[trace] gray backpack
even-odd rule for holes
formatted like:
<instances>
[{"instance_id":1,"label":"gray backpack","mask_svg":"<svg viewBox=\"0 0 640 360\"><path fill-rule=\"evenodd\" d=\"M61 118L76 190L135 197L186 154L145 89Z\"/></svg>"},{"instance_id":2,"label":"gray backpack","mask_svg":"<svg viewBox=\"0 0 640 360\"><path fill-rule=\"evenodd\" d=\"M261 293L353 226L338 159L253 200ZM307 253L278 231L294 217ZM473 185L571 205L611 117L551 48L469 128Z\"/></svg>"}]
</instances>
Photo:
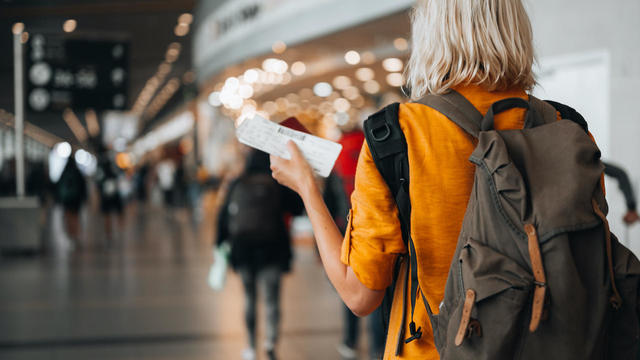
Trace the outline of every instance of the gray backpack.
<instances>
[{"instance_id":1,"label":"gray backpack","mask_svg":"<svg viewBox=\"0 0 640 360\"><path fill-rule=\"evenodd\" d=\"M530 95L530 102L515 97L497 101L484 116L460 94L453 91L441 96L430 95L419 101L440 112L478 141L469 160L476 165L475 179L446 284L444 299L436 315L419 288L415 250L410 234L409 163L406 141L398 122L398 104L394 104L371 116L365 123L365 136L375 162L395 198L408 254L399 258L399 264L409 259L406 274L398 273L396 283L411 287L412 315L417 296L422 296L434 333L434 340L441 358L447 360L480 359L636 359L640 342L639 309L640 262L609 230L606 214L608 209L600 183L603 167L598 149L587 133L586 122L576 111L562 104L541 101ZM524 129L499 131L493 130L494 115L515 107L528 109ZM403 343L420 339L422 332L412 319L409 324L410 335L405 334L403 324L396 351L400 355ZM564 120L557 121L557 111Z\"/></svg>"}]
</instances>

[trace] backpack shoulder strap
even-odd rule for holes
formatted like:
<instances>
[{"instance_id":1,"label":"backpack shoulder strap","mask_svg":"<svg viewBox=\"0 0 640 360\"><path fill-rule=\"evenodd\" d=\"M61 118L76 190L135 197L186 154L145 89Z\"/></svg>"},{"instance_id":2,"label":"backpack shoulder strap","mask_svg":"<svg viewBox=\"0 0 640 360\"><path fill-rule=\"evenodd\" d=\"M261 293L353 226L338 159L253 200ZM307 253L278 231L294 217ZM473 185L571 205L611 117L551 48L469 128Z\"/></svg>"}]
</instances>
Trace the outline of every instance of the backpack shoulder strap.
<instances>
[{"instance_id":1,"label":"backpack shoulder strap","mask_svg":"<svg viewBox=\"0 0 640 360\"><path fill-rule=\"evenodd\" d=\"M364 123L365 138L375 164L389 188L398 208L402 227L403 239L405 246L408 242L409 225L411 208L408 194L409 184L409 173L407 143L398 120L399 103L394 103L371 115Z\"/></svg>"},{"instance_id":2,"label":"backpack shoulder strap","mask_svg":"<svg viewBox=\"0 0 640 360\"><path fill-rule=\"evenodd\" d=\"M417 273L417 262L415 248L410 235L410 225L411 203L409 193L409 183L410 185L407 143L399 123L399 103L394 103L369 117L364 123L365 137L377 168L387 184L393 196L398 209L402 233L402 237L409 254L409 264L405 280L405 287L403 291L406 300L407 292L407 283L410 278L411 288L411 321L409 325L410 337L405 340L404 335L406 313L403 309L402 325L398 338L399 342L396 347L396 356L400 352L403 344L418 339L422 336L421 327L416 328L413 317L416 304L416 298L419 283ZM424 294L420 291L426 309L433 327L433 314Z\"/></svg>"},{"instance_id":3,"label":"backpack shoulder strap","mask_svg":"<svg viewBox=\"0 0 640 360\"><path fill-rule=\"evenodd\" d=\"M411 277L411 293L415 294L418 287L416 253L410 235L410 224L411 204L409 196L409 171L407 142L400 126L398 117L400 104L394 103L371 115L364 123L365 138L375 164L378 170L389 188L397 207L401 226L402 239L409 253L409 266L405 266L406 270L403 293L404 297L402 315L402 325L399 331L396 347L396 355L399 355L405 340L404 336L405 330L406 313L405 308L408 282ZM394 280L393 286L387 292L383 301L383 308L391 309L391 302L396 284ZM413 318L410 325L411 339L415 339L421 336L420 329L416 330ZM394 278L398 279L402 257L396 262ZM411 297L411 302L412 315L415 308L415 296Z\"/></svg>"},{"instance_id":4,"label":"backpack shoulder strap","mask_svg":"<svg viewBox=\"0 0 640 360\"><path fill-rule=\"evenodd\" d=\"M462 95L454 90L450 90L447 94L441 95L428 95L417 102L430 107L443 114L470 135L477 138L480 131L483 115Z\"/></svg>"}]
</instances>

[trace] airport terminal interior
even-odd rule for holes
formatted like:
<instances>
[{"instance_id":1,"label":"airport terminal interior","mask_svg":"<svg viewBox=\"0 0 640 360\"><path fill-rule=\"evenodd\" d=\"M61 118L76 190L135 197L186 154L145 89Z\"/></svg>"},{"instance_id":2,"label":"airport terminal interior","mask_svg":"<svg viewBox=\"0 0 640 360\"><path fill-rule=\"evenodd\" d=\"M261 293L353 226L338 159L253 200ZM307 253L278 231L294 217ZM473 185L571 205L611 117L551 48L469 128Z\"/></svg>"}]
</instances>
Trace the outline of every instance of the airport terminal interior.
<instances>
[{"instance_id":1,"label":"airport terminal interior","mask_svg":"<svg viewBox=\"0 0 640 360\"><path fill-rule=\"evenodd\" d=\"M0 0L0 359L272 359L270 336L268 286L259 279L255 354L247 351L245 277L237 271L221 269L220 216L232 184L246 170L249 147L239 141L235 129L257 117L281 124L293 119L312 134L335 143L358 130L366 118L388 104L409 102L405 74L411 50L411 0ZM640 189L640 116L636 108L640 74L640 1L554 0L523 0L531 19L536 50L536 96L569 104L583 114L605 161L626 173L626 178L605 176L609 224L621 243L640 256L640 222L629 216ZM326 275L317 250L310 221L302 211L287 217L293 261L280 286L280 332L275 350L279 359L379 359L373 326L382 320L372 316L347 325L346 309ZM347 326L358 329L353 342L346 341Z\"/></svg>"}]
</instances>

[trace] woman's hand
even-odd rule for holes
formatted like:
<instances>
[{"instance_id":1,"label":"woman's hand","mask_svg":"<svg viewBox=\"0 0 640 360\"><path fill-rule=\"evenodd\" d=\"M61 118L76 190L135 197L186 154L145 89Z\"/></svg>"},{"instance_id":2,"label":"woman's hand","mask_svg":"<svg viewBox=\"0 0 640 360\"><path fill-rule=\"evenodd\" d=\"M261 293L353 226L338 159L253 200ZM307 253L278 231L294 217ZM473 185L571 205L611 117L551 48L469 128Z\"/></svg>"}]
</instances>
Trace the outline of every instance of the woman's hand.
<instances>
[{"instance_id":1,"label":"woman's hand","mask_svg":"<svg viewBox=\"0 0 640 360\"><path fill-rule=\"evenodd\" d=\"M379 306L384 296L384 291L370 290L363 285L352 270L340 261L340 256L343 237L333 220L323 200L319 189L316 185L313 171L302 155L295 143L289 141L286 146L291 155L291 161L275 156L270 156L272 176L281 184L286 186L297 192L303 200L309 218L312 224L319 252L325 269L330 280L347 306L356 314L360 316L367 315Z\"/></svg>"},{"instance_id":2,"label":"woman's hand","mask_svg":"<svg viewBox=\"0 0 640 360\"><path fill-rule=\"evenodd\" d=\"M304 199L307 193L315 186L314 173L310 166L296 145L292 140L287 143L287 148L292 158L288 160L272 155L270 156L272 175L277 182L288 187L300 195Z\"/></svg>"}]
</instances>

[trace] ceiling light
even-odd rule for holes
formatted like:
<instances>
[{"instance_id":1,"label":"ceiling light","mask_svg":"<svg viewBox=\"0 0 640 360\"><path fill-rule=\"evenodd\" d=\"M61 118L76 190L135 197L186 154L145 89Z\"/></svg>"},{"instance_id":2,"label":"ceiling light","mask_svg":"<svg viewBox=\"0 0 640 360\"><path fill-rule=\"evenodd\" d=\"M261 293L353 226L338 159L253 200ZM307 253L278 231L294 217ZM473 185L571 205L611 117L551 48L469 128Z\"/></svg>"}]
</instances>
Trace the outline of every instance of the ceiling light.
<instances>
[{"instance_id":1,"label":"ceiling light","mask_svg":"<svg viewBox=\"0 0 640 360\"><path fill-rule=\"evenodd\" d=\"M234 96L230 99L229 103L229 107L234 110L238 110L242 107L243 103L243 99L239 96Z\"/></svg>"},{"instance_id":2,"label":"ceiling light","mask_svg":"<svg viewBox=\"0 0 640 360\"><path fill-rule=\"evenodd\" d=\"M262 66L265 71L272 73L279 74L283 74L287 71L288 67L288 65L285 61L273 58L268 58L263 61L263 62Z\"/></svg>"},{"instance_id":3,"label":"ceiling light","mask_svg":"<svg viewBox=\"0 0 640 360\"><path fill-rule=\"evenodd\" d=\"M285 98L281 98L283 97L276 99L276 104L278 111L283 112L285 112L289 106L290 105L288 100Z\"/></svg>"},{"instance_id":4,"label":"ceiling light","mask_svg":"<svg viewBox=\"0 0 640 360\"><path fill-rule=\"evenodd\" d=\"M166 76L171 70L171 66L172 67L169 63L164 63L160 64L158 68L158 75L162 76Z\"/></svg>"},{"instance_id":5,"label":"ceiling light","mask_svg":"<svg viewBox=\"0 0 640 360\"><path fill-rule=\"evenodd\" d=\"M337 112L337 113L333 115L333 119L337 125L342 126L346 125L348 123L349 119L349 115L344 112Z\"/></svg>"},{"instance_id":6,"label":"ceiling light","mask_svg":"<svg viewBox=\"0 0 640 360\"><path fill-rule=\"evenodd\" d=\"M223 104L222 103L220 97L220 92L213 92L209 95L208 100L209 104L214 107L218 107Z\"/></svg>"},{"instance_id":7,"label":"ceiling light","mask_svg":"<svg viewBox=\"0 0 640 360\"><path fill-rule=\"evenodd\" d=\"M372 69L367 67L363 67L356 70L355 75L358 80L365 82L371 80L375 79L375 74L373 70Z\"/></svg>"},{"instance_id":8,"label":"ceiling light","mask_svg":"<svg viewBox=\"0 0 640 360\"><path fill-rule=\"evenodd\" d=\"M224 89L228 91L233 92L237 90L239 86L239 80L235 77L230 77L226 79L225 84L223 89Z\"/></svg>"},{"instance_id":9,"label":"ceiling light","mask_svg":"<svg viewBox=\"0 0 640 360\"><path fill-rule=\"evenodd\" d=\"M253 88L250 85L244 84L240 86L238 90L238 94L244 99L248 99L252 97L254 92Z\"/></svg>"},{"instance_id":10,"label":"ceiling light","mask_svg":"<svg viewBox=\"0 0 640 360\"><path fill-rule=\"evenodd\" d=\"M183 23L179 23L174 29L174 32L176 36L181 37L187 35L189 31L189 25Z\"/></svg>"},{"instance_id":11,"label":"ceiling light","mask_svg":"<svg viewBox=\"0 0 640 360\"><path fill-rule=\"evenodd\" d=\"M305 73L306 69L306 65L301 61L296 61L298 62L294 62L291 66L291 71L294 75L299 76L303 75Z\"/></svg>"},{"instance_id":12,"label":"ceiling light","mask_svg":"<svg viewBox=\"0 0 640 360\"><path fill-rule=\"evenodd\" d=\"M348 100L343 98L338 98L333 101L333 105L334 109L338 112L347 112L350 108L351 106Z\"/></svg>"},{"instance_id":13,"label":"ceiling light","mask_svg":"<svg viewBox=\"0 0 640 360\"><path fill-rule=\"evenodd\" d=\"M349 77L342 75L335 77L332 82L333 86L338 89L342 90L350 86L351 84L351 80Z\"/></svg>"},{"instance_id":14,"label":"ceiling light","mask_svg":"<svg viewBox=\"0 0 640 360\"><path fill-rule=\"evenodd\" d=\"M354 100L356 98L360 95L359 89L357 87L353 86L350 86L343 90L343 96L348 99L350 100Z\"/></svg>"},{"instance_id":15,"label":"ceiling light","mask_svg":"<svg viewBox=\"0 0 640 360\"><path fill-rule=\"evenodd\" d=\"M310 99L314 96L314 92L310 89L309 88L305 88L301 90L298 93L301 99Z\"/></svg>"},{"instance_id":16,"label":"ceiling light","mask_svg":"<svg viewBox=\"0 0 640 360\"><path fill-rule=\"evenodd\" d=\"M277 106L275 102L271 101L268 101L264 103L262 107L269 115L272 115L276 113L277 111Z\"/></svg>"},{"instance_id":17,"label":"ceiling light","mask_svg":"<svg viewBox=\"0 0 640 360\"><path fill-rule=\"evenodd\" d=\"M59 156L63 158L68 158L71 154L72 150L71 145L67 142L62 142L55 145L56 154Z\"/></svg>"},{"instance_id":18,"label":"ceiling light","mask_svg":"<svg viewBox=\"0 0 640 360\"><path fill-rule=\"evenodd\" d=\"M281 54L287 49L287 45L282 41L276 41L272 46L272 51L277 54Z\"/></svg>"},{"instance_id":19,"label":"ceiling light","mask_svg":"<svg viewBox=\"0 0 640 360\"><path fill-rule=\"evenodd\" d=\"M370 51L366 51L362 53L361 59L364 64L369 65L370 65L376 62L376 57L374 53Z\"/></svg>"},{"instance_id":20,"label":"ceiling light","mask_svg":"<svg viewBox=\"0 0 640 360\"><path fill-rule=\"evenodd\" d=\"M275 71L276 73L281 75L285 73L288 69L289 66L288 66L287 62L283 61L284 60L279 60L277 63L276 71Z\"/></svg>"},{"instance_id":21,"label":"ceiling light","mask_svg":"<svg viewBox=\"0 0 640 360\"><path fill-rule=\"evenodd\" d=\"M383 59L382 65L385 70L389 72L398 72L402 71L403 67L403 61L397 58L388 58L384 60Z\"/></svg>"},{"instance_id":22,"label":"ceiling light","mask_svg":"<svg viewBox=\"0 0 640 360\"><path fill-rule=\"evenodd\" d=\"M276 64L278 60L273 58L268 58L263 61L262 66L263 70L267 72L275 72L275 68L278 66Z\"/></svg>"},{"instance_id":23,"label":"ceiling light","mask_svg":"<svg viewBox=\"0 0 640 360\"><path fill-rule=\"evenodd\" d=\"M379 92L380 90L380 85L377 81L373 80L368 80L370 81L365 82L363 86L365 91L370 94L375 94Z\"/></svg>"},{"instance_id":24,"label":"ceiling light","mask_svg":"<svg viewBox=\"0 0 640 360\"><path fill-rule=\"evenodd\" d=\"M193 15L189 13L184 13L180 15L178 19L178 23L181 24L189 25L192 23L193 19Z\"/></svg>"},{"instance_id":25,"label":"ceiling light","mask_svg":"<svg viewBox=\"0 0 640 360\"><path fill-rule=\"evenodd\" d=\"M345 60L348 64L353 65L355 65L359 63L360 61L360 56L358 52L353 50L349 50L345 55Z\"/></svg>"},{"instance_id":26,"label":"ceiling light","mask_svg":"<svg viewBox=\"0 0 640 360\"><path fill-rule=\"evenodd\" d=\"M404 85L404 81L403 77L401 73L391 73L387 75L386 80L388 84L394 87L400 87Z\"/></svg>"},{"instance_id":27,"label":"ceiling light","mask_svg":"<svg viewBox=\"0 0 640 360\"><path fill-rule=\"evenodd\" d=\"M400 51L404 51L408 50L408 42L405 38L399 37L394 40L393 44L396 49Z\"/></svg>"},{"instance_id":28,"label":"ceiling light","mask_svg":"<svg viewBox=\"0 0 640 360\"><path fill-rule=\"evenodd\" d=\"M315 84L313 88L313 90L314 94L320 97L326 97L330 96L333 90L330 84L326 82L320 82L316 84Z\"/></svg>"},{"instance_id":29,"label":"ceiling light","mask_svg":"<svg viewBox=\"0 0 640 360\"><path fill-rule=\"evenodd\" d=\"M289 73L287 72L282 75L283 77L281 84L286 85L290 83L292 79L292 75Z\"/></svg>"},{"instance_id":30,"label":"ceiling light","mask_svg":"<svg viewBox=\"0 0 640 360\"><path fill-rule=\"evenodd\" d=\"M69 19L64 22L63 27L64 32L70 33L74 31L76 31L75 30L77 26L77 21L74 19Z\"/></svg>"},{"instance_id":31,"label":"ceiling light","mask_svg":"<svg viewBox=\"0 0 640 360\"><path fill-rule=\"evenodd\" d=\"M257 70L255 69L249 69L245 71L243 75L243 80L248 83L251 84L256 82L259 78L259 74Z\"/></svg>"}]
</instances>

